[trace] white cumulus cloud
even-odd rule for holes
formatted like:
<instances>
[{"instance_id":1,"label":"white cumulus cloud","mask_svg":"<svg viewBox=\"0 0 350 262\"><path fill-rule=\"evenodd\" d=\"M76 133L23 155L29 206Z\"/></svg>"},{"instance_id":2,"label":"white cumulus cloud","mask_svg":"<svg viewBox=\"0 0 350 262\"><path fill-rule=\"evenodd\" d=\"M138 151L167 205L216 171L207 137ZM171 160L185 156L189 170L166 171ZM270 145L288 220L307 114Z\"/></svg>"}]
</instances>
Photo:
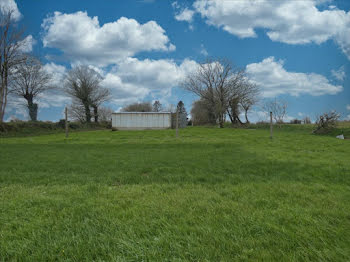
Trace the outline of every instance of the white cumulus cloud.
<instances>
[{"instance_id":1,"label":"white cumulus cloud","mask_svg":"<svg viewBox=\"0 0 350 262\"><path fill-rule=\"evenodd\" d=\"M184 60L179 66L172 60L160 59L162 60L150 60L152 59L139 60L135 58L127 58L105 75L102 85L110 89L114 95L116 104L123 104L142 100L149 95L159 98L166 98L170 96L172 88L176 87L181 79L185 76L186 73L196 69L197 63L191 60Z\"/></svg>"},{"instance_id":2,"label":"white cumulus cloud","mask_svg":"<svg viewBox=\"0 0 350 262\"><path fill-rule=\"evenodd\" d=\"M337 70L331 70L332 76L337 79L337 80L342 81L345 79L346 75L344 66L341 67Z\"/></svg>"},{"instance_id":3,"label":"white cumulus cloud","mask_svg":"<svg viewBox=\"0 0 350 262\"><path fill-rule=\"evenodd\" d=\"M258 63L253 63L246 66L247 73L251 80L255 83L262 89L262 93L264 97L274 97L279 95L286 94L294 96L298 96L302 94L308 94L313 96L326 95L326 94L333 95L343 91L343 86L331 84L327 78L322 75L314 73L310 73L290 72L285 69L283 61L276 61L274 57L269 57Z\"/></svg>"},{"instance_id":4,"label":"white cumulus cloud","mask_svg":"<svg viewBox=\"0 0 350 262\"><path fill-rule=\"evenodd\" d=\"M114 22L106 23L102 26L99 24L98 17L89 17L87 13L79 11L71 14L65 14L57 12L45 19L42 25L44 32L43 43L45 47L59 48L71 61L78 61L103 66L110 64L114 64L118 61L142 51L171 51L175 50L175 46L171 43L163 28L154 21L150 21L144 24L140 24L136 20L123 17Z\"/></svg>"},{"instance_id":5,"label":"white cumulus cloud","mask_svg":"<svg viewBox=\"0 0 350 262\"><path fill-rule=\"evenodd\" d=\"M179 21L185 21L191 23L193 19L193 16L195 12L194 11L187 8L185 8L180 11L180 12L175 15L175 19Z\"/></svg>"},{"instance_id":6,"label":"white cumulus cloud","mask_svg":"<svg viewBox=\"0 0 350 262\"><path fill-rule=\"evenodd\" d=\"M6 13L10 11L14 12L12 14L14 20L19 20L21 18L21 14L19 10L18 9L16 2L13 0L0 0L0 10L2 14Z\"/></svg>"},{"instance_id":7,"label":"white cumulus cloud","mask_svg":"<svg viewBox=\"0 0 350 262\"><path fill-rule=\"evenodd\" d=\"M36 41L33 37L32 35L29 35L21 41L20 50L25 53L27 53L32 52L33 48L33 47L36 43Z\"/></svg>"},{"instance_id":8,"label":"white cumulus cloud","mask_svg":"<svg viewBox=\"0 0 350 262\"><path fill-rule=\"evenodd\" d=\"M63 84L65 75L67 71L66 67L51 62L44 65L43 70L52 75L52 80L50 83L54 88L43 93L38 96L37 100L39 104L39 107L44 108L55 107L59 107L67 105L71 102L71 98L64 93L63 88Z\"/></svg>"},{"instance_id":9,"label":"white cumulus cloud","mask_svg":"<svg viewBox=\"0 0 350 262\"><path fill-rule=\"evenodd\" d=\"M60 87L59 86L63 87L62 86L62 82L63 84L64 77L67 71L66 67L51 62L44 65L43 68L47 73L51 74L52 78L52 82L51 80L52 85Z\"/></svg>"},{"instance_id":10,"label":"white cumulus cloud","mask_svg":"<svg viewBox=\"0 0 350 262\"><path fill-rule=\"evenodd\" d=\"M163 104L166 104L171 95L172 89L178 86L179 82L184 78L187 73L196 69L197 65L196 61L185 59L179 64L172 60L163 59L157 60L153 60L149 59L141 60L129 57L115 65L110 69L103 70L102 68L90 66L95 70L99 72L103 78L101 86L109 89L112 93L112 103L119 106L122 106L128 103L145 100L145 98L149 99L153 97L162 100ZM44 65L44 70L53 76L52 84L56 89L47 91L36 98L40 108L58 107L70 104L71 100L63 91L63 84L65 75L68 70L66 67L51 62Z\"/></svg>"},{"instance_id":11,"label":"white cumulus cloud","mask_svg":"<svg viewBox=\"0 0 350 262\"><path fill-rule=\"evenodd\" d=\"M179 4L176 0L175 2L172 3L172 6L175 11L175 15L174 16L175 20L180 21L187 22L190 30L194 30L194 27L192 23L193 21L193 17L195 13L195 11L184 6Z\"/></svg>"},{"instance_id":12,"label":"white cumulus cloud","mask_svg":"<svg viewBox=\"0 0 350 262\"><path fill-rule=\"evenodd\" d=\"M350 60L350 13L336 8L331 8L321 11L317 7L322 1L309 0L301 1L282 1L260 0L237 0L233 1L219 0L196 0L192 7L204 18L208 24L219 27L228 32L241 38L256 37L256 29L261 28L267 30L267 34L271 40L291 44L302 44L313 43L320 44L330 39L334 40Z\"/></svg>"}]
</instances>

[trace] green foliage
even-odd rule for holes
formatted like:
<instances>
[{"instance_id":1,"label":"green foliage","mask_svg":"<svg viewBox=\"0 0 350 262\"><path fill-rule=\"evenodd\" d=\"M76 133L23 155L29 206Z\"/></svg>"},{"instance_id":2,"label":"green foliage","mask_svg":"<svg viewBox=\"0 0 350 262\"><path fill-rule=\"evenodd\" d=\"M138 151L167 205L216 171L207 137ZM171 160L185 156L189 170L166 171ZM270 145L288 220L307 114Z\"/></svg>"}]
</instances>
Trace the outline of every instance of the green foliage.
<instances>
[{"instance_id":1,"label":"green foliage","mask_svg":"<svg viewBox=\"0 0 350 262\"><path fill-rule=\"evenodd\" d=\"M313 132L313 133L318 134L329 134L333 131L334 131L338 124L338 121L340 117L340 114L335 111L330 111L332 112L328 112L324 113L317 118L316 123L316 128Z\"/></svg>"},{"instance_id":2,"label":"green foliage","mask_svg":"<svg viewBox=\"0 0 350 262\"><path fill-rule=\"evenodd\" d=\"M216 124L216 120L214 115L213 112L211 112L210 108L205 100L201 99L200 99L193 102L191 110L191 115L194 126L199 126L214 125Z\"/></svg>"},{"instance_id":3,"label":"green foliage","mask_svg":"<svg viewBox=\"0 0 350 262\"><path fill-rule=\"evenodd\" d=\"M74 132L66 140L61 133L43 136L14 138L0 138L0 261L219 261L350 261L350 222L349 218L350 202L350 141L311 134L312 126L302 125L283 125L275 130L274 139L270 141L268 128L228 129L191 127L181 130L177 140L174 130L122 131L114 132L108 131Z\"/></svg>"},{"instance_id":4,"label":"green foliage","mask_svg":"<svg viewBox=\"0 0 350 262\"><path fill-rule=\"evenodd\" d=\"M337 127L330 130L328 130L328 132L322 134L322 133L319 135L324 135L334 137L343 134L346 139L350 139L350 121L340 121L339 123L338 121Z\"/></svg>"},{"instance_id":5,"label":"green foliage","mask_svg":"<svg viewBox=\"0 0 350 262\"><path fill-rule=\"evenodd\" d=\"M316 124L300 124L296 126L295 124L274 124L274 133L276 130L279 131L292 132L296 134L309 132L311 134L315 128ZM350 122L348 121L341 121L340 123L339 121L337 128L334 128L326 133L316 134L315 135L329 136L334 138L335 137L339 135L344 134L344 135L346 139L350 139ZM225 127L229 128L252 129L262 129L269 130L270 127L270 123L265 122L253 123L241 125L233 125L230 123L226 122Z\"/></svg>"},{"instance_id":6,"label":"green foliage","mask_svg":"<svg viewBox=\"0 0 350 262\"><path fill-rule=\"evenodd\" d=\"M41 121L22 121L16 120L18 121L14 121L7 123L0 123L0 137L30 136L55 133L61 133L65 131L65 121L61 120L56 123L48 121L45 122ZM87 123L73 122L69 122L69 128L71 131L84 130L109 129L111 128L111 123L106 121L96 123Z\"/></svg>"},{"instance_id":7,"label":"green foliage","mask_svg":"<svg viewBox=\"0 0 350 262\"><path fill-rule=\"evenodd\" d=\"M177 105L178 119L178 126L179 128L183 128L187 127L188 124L187 119L187 114L186 109L183 102L181 101L179 101ZM175 123L176 121L176 114L175 116ZM175 125L176 127L176 122Z\"/></svg>"},{"instance_id":8,"label":"green foliage","mask_svg":"<svg viewBox=\"0 0 350 262\"><path fill-rule=\"evenodd\" d=\"M136 102L128 105L121 109L123 110L120 111L125 112L152 112L153 110L152 104L149 102L144 102L140 103Z\"/></svg>"},{"instance_id":9,"label":"green foliage","mask_svg":"<svg viewBox=\"0 0 350 262\"><path fill-rule=\"evenodd\" d=\"M8 123L2 122L4 123L0 123L0 136L14 136L23 135L36 134L44 132L46 132L50 133L60 128L58 124L52 122L30 121L20 121L16 120L18 121L13 121Z\"/></svg>"},{"instance_id":10,"label":"green foliage","mask_svg":"<svg viewBox=\"0 0 350 262\"><path fill-rule=\"evenodd\" d=\"M157 100L153 103L152 108L153 106L152 111L155 112L161 112L163 108L162 105L159 100Z\"/></svg>"}]
</instances>

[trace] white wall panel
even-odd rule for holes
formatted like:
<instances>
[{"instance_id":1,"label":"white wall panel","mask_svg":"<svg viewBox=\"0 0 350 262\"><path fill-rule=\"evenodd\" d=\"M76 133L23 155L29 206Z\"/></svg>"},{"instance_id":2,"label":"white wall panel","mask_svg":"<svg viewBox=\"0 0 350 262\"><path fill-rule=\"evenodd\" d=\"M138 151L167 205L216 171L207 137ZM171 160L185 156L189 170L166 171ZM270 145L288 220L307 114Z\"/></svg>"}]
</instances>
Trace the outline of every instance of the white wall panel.
<instances>
[{"instance_id":1,"label":"white wall panel","mask_svg":"<svg viewBox=\"0 0 350 262\"><path fill-rule=\"evenodd\" d=\"M117 129L125 130L130 129L162 129L171 128L171 113L165 112L157 113L159 112L124 112L122 113L113 113L112 118L112 128Z\"/></svg>"}]
</instances>

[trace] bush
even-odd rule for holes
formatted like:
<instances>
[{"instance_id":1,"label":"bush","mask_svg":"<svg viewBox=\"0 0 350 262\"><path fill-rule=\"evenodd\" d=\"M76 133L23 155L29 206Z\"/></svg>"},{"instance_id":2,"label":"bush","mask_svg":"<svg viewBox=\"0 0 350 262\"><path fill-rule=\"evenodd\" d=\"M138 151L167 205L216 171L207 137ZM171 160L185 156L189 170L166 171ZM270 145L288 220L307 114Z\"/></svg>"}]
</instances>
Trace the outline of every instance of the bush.
<instances>
[{"instance_id":1,"label":"bush","mask_svg":"<svg viewBox=\"0 0 350 262\"><path fill-rule=\"evenodd\" d=\"M57 126L61 128L65 128L65 119L60 119L58 123L57 121Z\"/></svg>"},{"instance_id":2,"label":"bush","mask_svg":"<svg viewBox=\"0 0 350 262\"><path fill-rule=\"evenodd\" d=\"M48 121L24 121L16 120L9 122L4 123L0 123L0 136L15 136L32 135L45 134L55 132L64 132L65 128L65 120L61 120L56 123ZM85 124L87 123L73 122L69 122L69 128L72 130L80 130L103 129L111 129L111 121L104 121L104 122Z\"/></svg>"},{"instance_id":3,"label":"bush","mask_svg":"<svg viewBox=\"0 0 350 262\"><path fill-rule=\"evenodd\" d=\"M83 127L81 123L79 122L69 122L69 125L68 123L69 128L75 130L79 129Z\"/></svg>"},{"instance_id":4,"label":"bush","mask_svg":"<svg viewBox=\"0 0 350 262\"><path fill-rule=\"evenodd\" d=\"M317 118L316 123L317 127L314 131L313 129L313 133L320 134L325 134L329 133L336 128L340 115L335 111L331 111L333 112L325 113L324 113Z\"/></svg>"}]
</instances>

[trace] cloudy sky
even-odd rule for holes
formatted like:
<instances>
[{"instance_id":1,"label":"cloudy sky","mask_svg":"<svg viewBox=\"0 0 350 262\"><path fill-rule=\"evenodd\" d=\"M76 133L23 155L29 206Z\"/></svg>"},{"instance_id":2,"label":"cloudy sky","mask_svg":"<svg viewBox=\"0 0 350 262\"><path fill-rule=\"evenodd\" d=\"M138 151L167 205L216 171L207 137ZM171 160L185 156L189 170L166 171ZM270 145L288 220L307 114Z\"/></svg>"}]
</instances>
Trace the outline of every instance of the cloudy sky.
<instances>
[{"instance_id":1,"label":"cloudy sky","mask_svg":"<svg viewBox=\"0 0 350 262\"><path fill-rule=\"evenodd\" d=\"M129 102L160 100L163 105L176 104L178 100L183 100L189 112L192 102L196 97L178 88L178 84L187 72L191 72L199 62L203 62L208 57L228 58L238 67L245 68L251 80L260 86L262 99L283 98L289 102L288 116L298 118L306 116L313 117L322 112L335 109L350 119L350 0L291 0L287 1L269 0L204 0L188 1L142 0L115 1L109 0L62 0L58 1L38 0L0 0L0 10L13 9L17 20L26 30L26 34L24 51L33 53L41 57L46 70L54 74L54 79L58 86L62 87L62 76L73 66L79 64L87 64L95 68L104 78L102 85L111 89L114 98L107 105L116 111ZM62 118L63 107L71 102L62 92L56 91L41 95L39 102L39 120L57 120ZM27 115L20 99L11 99L6 118L15 117L25 119ZM259 106L253 110L251 117L257 120L262 120L261 110Z\"/></svg>"}]
</instances>

